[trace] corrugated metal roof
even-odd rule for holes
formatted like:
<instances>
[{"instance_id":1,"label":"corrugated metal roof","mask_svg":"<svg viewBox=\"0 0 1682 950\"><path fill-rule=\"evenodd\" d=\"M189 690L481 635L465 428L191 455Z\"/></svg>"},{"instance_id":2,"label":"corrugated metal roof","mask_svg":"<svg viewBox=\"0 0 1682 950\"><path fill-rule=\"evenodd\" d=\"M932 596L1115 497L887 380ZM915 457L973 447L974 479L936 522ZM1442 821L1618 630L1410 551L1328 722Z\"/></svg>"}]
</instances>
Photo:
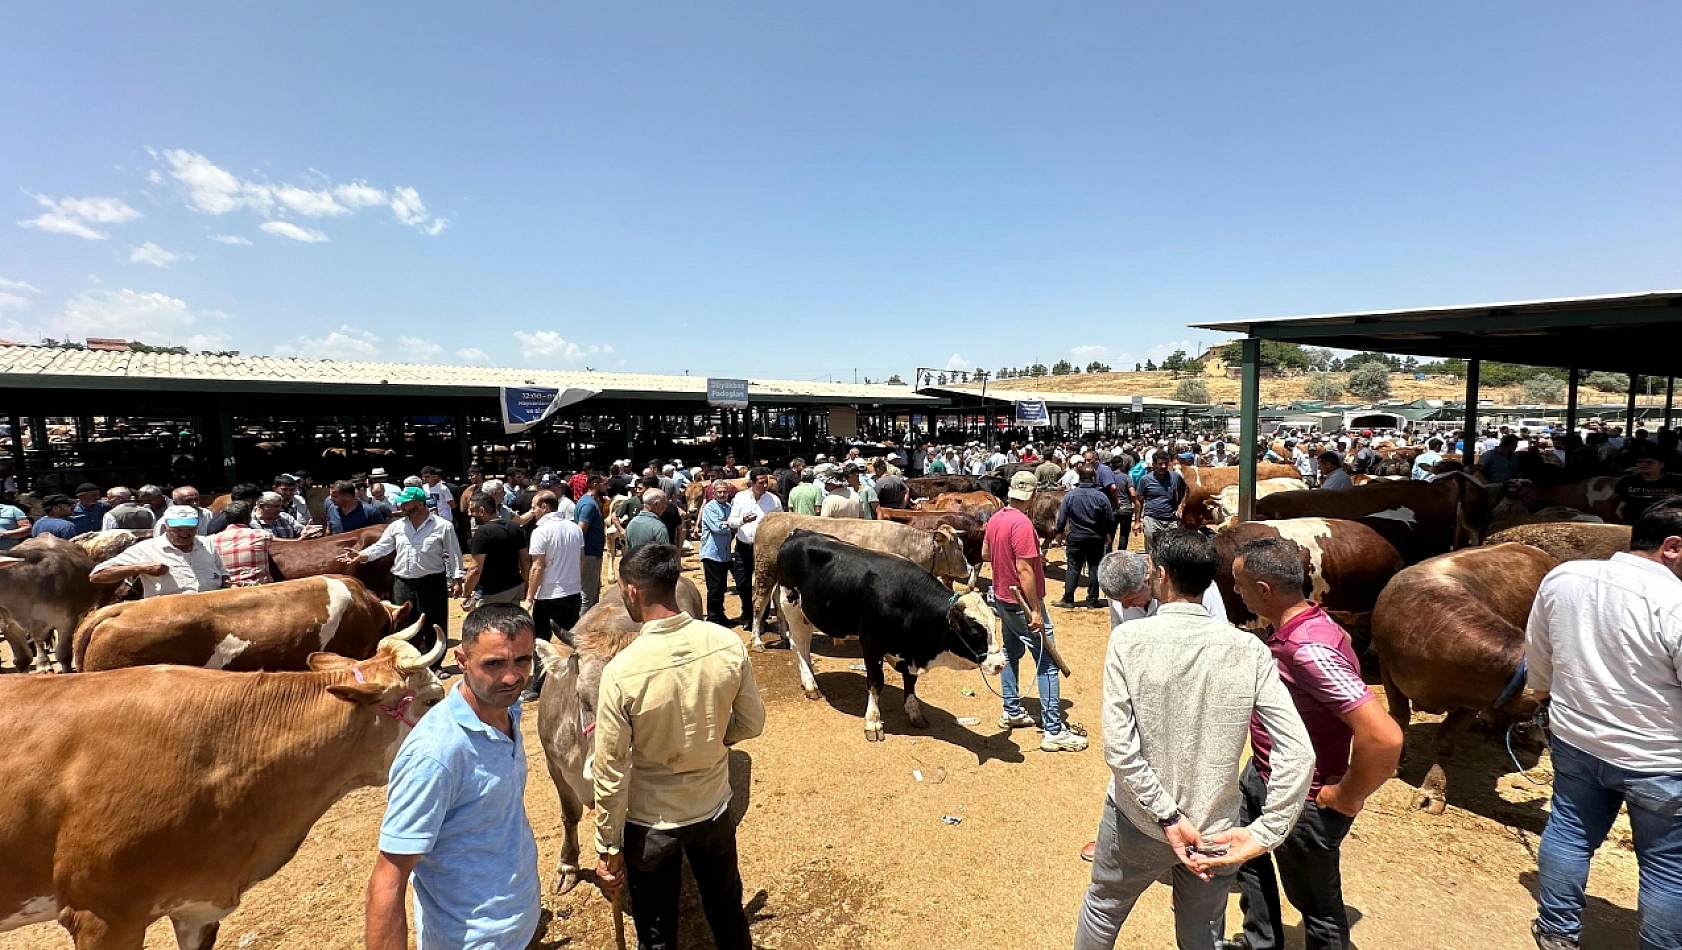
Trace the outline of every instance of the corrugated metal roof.
<instances>
[{"instance_id":1,"label":"corrugated metal roof","mask_svg":"<svg viewBox=\"0 0 1682 950\"><path fill-rule=\"evenodd\" d=\"M185 381L266 384L265 388L284 388L288 382L315 387L332 384L451 387L472 395L494 395L498 386L534 385L561 388L577 386L601 390L603 394L706 395L707 377L622 373L297 359L260 356L228 356L95 351L32 346L0 346L0 385L30 386L29 377L74 377L149 381L147 388L157 388L156 382L176 379ZM838 404L911 403L939 404L939 399L917 395L907 386L749 379L749 395L756 401L774 402L780 396L802 401L831 400Z\"/></svg>"},{"instance_id":2,"label":"corrugated metal roof","mask_svg":"<svg viewBox=\"0 0 1682 950\"><path fill-rule=\"evenodd\" d=\"M1000 387L989 383L985 391L986 398L1010 402L1021 401L1044 401L1050 406L1056 408L1089 407L1093 409L1106 408L1129 409L1133 396L1124 394L1041 391ZM1202 408L1201 404L1187 403L1144 395L1143 405L1149 408L1186 409ZM926 387L921 391L974 397L982 395L982 387L970 386Z\"/></svg>"},{"instance_id":3,"label":"corrugated metal roof","mask_svg":"<svg viewBox=\"0 0 1682 950\"><path fill-rule=\"evenodd\" d=\"M1425 319L1466 315L1516 316L1588 309L1606 309L1672 306L1682 301L1682 290L1657 291L1488 303L1259 318L1194 324L1190 327L1219 331L1247 334L1252 326L1327 325L1353 324L1360 321Z\"/></svg>"}]
</instances>

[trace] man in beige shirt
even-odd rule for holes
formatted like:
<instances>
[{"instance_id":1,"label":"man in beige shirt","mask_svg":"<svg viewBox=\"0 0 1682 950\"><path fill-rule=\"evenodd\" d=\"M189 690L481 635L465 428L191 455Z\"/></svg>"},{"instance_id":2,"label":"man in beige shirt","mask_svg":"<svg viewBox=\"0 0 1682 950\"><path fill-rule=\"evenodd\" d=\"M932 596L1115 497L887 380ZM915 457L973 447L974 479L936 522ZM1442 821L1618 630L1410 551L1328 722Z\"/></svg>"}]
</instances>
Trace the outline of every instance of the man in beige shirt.
<instances>
[{"instance_id":1,"label":"man in beige shirt","mask_svg":"<svg viewBox=\"0 0 1682 950\"><path fill-rule=\"evenodd\" d=\"M826 493L820 506L820 516L832 518L849 518L864 519L865 513L862 504L857 494L849 487L845 478L839 475L832 474L825 476L824 483Z\"/></svg>"},{"instance_id":2,"label":"man in beige shirt","mask_svg":"<svg viewBox=\"0 0 1682 950\"><path fill-rule=\"evenodd\" d=\"M619 586L630 618L643 624L640 635L603 668L598 699L593 777L596 806L597 879L611 897L628 880L640 946L676 947L682 859L687 855L718 950L752 950L737 859L735 823L728 811L731 793L726 747L761 734L766 717L745 646L736 633L716 624L694 619L677 607L676 591L681 569L679 550L670 544L649 542L622 560Z\"/></svg>"}]
</instances>

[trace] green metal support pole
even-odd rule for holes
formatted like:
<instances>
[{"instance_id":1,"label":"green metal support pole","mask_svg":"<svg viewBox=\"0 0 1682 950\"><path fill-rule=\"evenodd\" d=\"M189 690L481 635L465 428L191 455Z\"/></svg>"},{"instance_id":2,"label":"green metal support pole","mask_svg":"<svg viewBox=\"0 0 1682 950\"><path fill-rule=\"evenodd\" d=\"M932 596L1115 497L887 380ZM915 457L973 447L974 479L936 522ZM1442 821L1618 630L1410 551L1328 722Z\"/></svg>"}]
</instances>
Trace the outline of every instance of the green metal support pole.
<instances>
[{"instance_id":1,"label":"green metal support pole","mask_svg":"<svg viewBox=\"0 0 1682 950\"><path fill-rule=\"evenodd\" d=\"M1475 359L1466 361L1467 377L1465 415L1462 432L1464 442L1463 447L1462 464L1468 468L1476 463L1478 438L1478 398L1481 361Z\"/></svg>"},{"instance_id":2,"label":"green metal support pole","mask_svg":"<svg viewBox=\"0 0 1682 950\"><path fill-rule=\"evenodd\" d=\"M1675 376L1667 377L1666 400L1665 406L1664 425L1667 429L1672 427ZM18 454L21 456L21 442ZM14 433L16 425L14 416Z\"/></svg>"},{"instance_id":3,"label":"green metal support pole","mask_svg":"<svg viewBox=\"0 0 1682 950\"><path fill-rule=\"evenodd\" d=\"M1257 459L1255 451L1259 434L1259 389L1261 340L1257 338L1245 338L1241 345L1242 370L1240 400L1241 417L1239 463L1239 521L1253 521L1256 496Z\"/></svg>"},{"instance_id":4,"label":"green metal support pole","mask_svg":"<svg viewBox=\"0 0 1682 950\"><path fill-rule=\"evenodd\" d=\"M471 415L466 412L458 412L454 420L454 425L459 458L459 473L464 476L472 463L472 450Z\"/></svg>"},{"instance_id":5,"label":"green metal support pole","mask_svg":"<svg viewBox=\"0 0 1682 950\"><path fill-rule=\"evenodd\" d=\"M13 413L8 416L11 443L10 450L14 474L22 471L25 467L24 444L22 424L22 419L20 415Z\"/></svg>"},{"instance_id":6,"label":"green metal support pole","mask_svg":"<svg viewBox=\"0 0 1682 950\"><path fill-rule=\"evenodd\" d=\"M1574 367L1569 370L1568 383L1568 390L1565 427L1568 432L1574 432L1576 428L1578 413L1580 372L1578 368Z\"/></svg>"},{"instance_id":7,"label":"green metal support pole","mask_svg":"<svg viewBox=\"0 0 1682 950\"><path fill-rule=\"evenodd\" d=\"M1636 427L1636 402L1638 390L1638 376L1632 372L1629 376L1629 387L1627 395L1625 428L1623 433L1626 440L1632 436Z\"/></svg>"},{"instance_id":8,"label":"green metal support pole","mask_svg":"<svg viewBox=\"0 0 1682 950\"><path fill-rule=\"evenodd\" d=\"M748 466L756 465L753 446L754 430L754 413L751 405L742 411L744 422L746 446L745 456Z\"/></svg>"},{"instance_id":9,"label":"green metal support pole","mask_svg":"<svg viewBox=\"0 0 1682 950\"><path fill-rule=\"evenodd\" d=\"M218 408L218 425L224 482L228 487L238 484L233 433L233 419L230 406L224 401Z\"/></svg>"}]
</instances>

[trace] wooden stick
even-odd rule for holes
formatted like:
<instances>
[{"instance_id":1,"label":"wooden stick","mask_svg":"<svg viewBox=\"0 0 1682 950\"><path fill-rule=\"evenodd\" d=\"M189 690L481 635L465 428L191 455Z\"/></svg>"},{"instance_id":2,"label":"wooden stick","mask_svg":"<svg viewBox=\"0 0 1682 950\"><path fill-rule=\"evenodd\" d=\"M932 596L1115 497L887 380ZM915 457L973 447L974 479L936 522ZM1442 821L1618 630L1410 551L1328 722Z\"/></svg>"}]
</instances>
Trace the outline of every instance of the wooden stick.
<instances>
[{"instance_id":1,"label":"wooden stick","mask_svg":"<svg viewBox=\"0 0 1682 950\"><path fill-rule=\"evenodd\" d=\"M616 890L611 901L614 919L617 950L627 950L623 905L623 882L620 889Z\"/></svg>"},{"instance_id":2,"label":"wooden stick","mask_svg":"<svg viewBox=\"0 0 1682 950\"><path fill-rule=\"evenodd\" d=\"M1050 656L1062 676L1069 679L1072 675L1071 670L1061 656L1053 642L1042 634L1041 646L1045 653ZM1022 597L1020 588L1014 585L1010 587L1018 605L1026 612L1027 608Z\"/></svg>"}]
</instances>

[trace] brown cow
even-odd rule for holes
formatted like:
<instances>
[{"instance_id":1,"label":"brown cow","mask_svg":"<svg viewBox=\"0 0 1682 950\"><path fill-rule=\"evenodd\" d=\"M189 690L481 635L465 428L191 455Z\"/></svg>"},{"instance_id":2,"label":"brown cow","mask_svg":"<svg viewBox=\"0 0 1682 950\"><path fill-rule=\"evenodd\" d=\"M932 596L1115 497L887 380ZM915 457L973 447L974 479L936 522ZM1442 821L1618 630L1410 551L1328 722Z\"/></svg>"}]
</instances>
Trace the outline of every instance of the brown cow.
<instances>
[{"instance_id":1,"label":"brown cow","mask_svg":"<svg viewBox=\"0 0 1682 950\"><path fill-rule=\"evenodd\" d=\"M0 855L0 931L57 920L69 931L78 950L140 950L149 923L167 915L183 950L211 948L221 919L237 908L246 889L278 872L294 855L317 820L345 794L359 787L384 784L394 755L413 723L445 695L428 668L444 651L442 639L428 657L402 641L386 641L373 658L358 662L324 653L311 657L312 672L248 674L170 666L136 668L62 677L10 677L0 680L0 733L9 740L0 764Z\"/></svg>"},{"instance_id":2,"label":"brown cow","mask_svg":"<svg viewBox=\"0 0 1682 950\"><path fill-rule=\"evenodd\" d=\"M1491 501L1487 489L1470 477L1455 472L1432 481L1377 481L1350 489L1276 493L1257 500L1255 513L1258 520L1282 520L1307 516L1359 521L1386 538L1410 565L1457 547L1479 544L1488 526Z\"/></svg>"},{"instance_id":3,"label":"brown cow","mask_svg":"<svg viewBox=\"0 0 1682 950\"><path fill-rule=\"evenodd\" d=\"M164 663L239 671L307 669L310 654L328 652L358 660L371 656L382 639L399 632L411 613L411 605L394 606L378 599L353 577L328 575L253 587L233 588L195 594L163 596L109 606L87 617L75 637L75 666L85 672ZM406 641L420 628L418 622L400 637Z\"/></svg>"},{"instance_id":4,"label":"brown cow","mask_svg":"<svg viewBox=\"0 0 1682 950\"><path fill-rule=\"evenodd\" d=\"M1395 548L1374 530L1356 522L1331 519L1306 518L1289 520L1243 522L1222 529L1216 536L1217 562L1216 582L1225 602L1230 623L1255 630L1262 625L1240 599L1233 582L1232 562L1239 545L1257 538L1282 537L1294 542L1300 550L1305 570L1305 594L1328 612L1350 635L1360 655L1370 643L1371 618L1375 603L1388 581L1405 566Z\"/></svg>"},{"instance_id":5,"label":"brown cow","mask_svg":"<svg viewBox=\"0 0 1682 950\"><path fill-rule=\"evenodd\" d=\"M563 846L557 865L556 892L567 893L578 883L580 847L577 829L585 808L595 808L588 764L595 743L589 738L594 729L602 668L639 634L641 625L630 619L617 584L603 591L600 599L556 645L541 637L537 642L537 651L546 676L538 705L538 729L549 774L559 795L563 819ZM693 618L705 615L701 594L689 578L679 578L677 604Z\"/></svg>"},{"instance_id":6,"label":"brown cow","mask_svg":"<svg viewBox=\"0 0 1682 950\"><path fill-rule=\"evenodd\" d=\"M335 535L299 540L272 539L270 543L270 554L275 580L287 580L350 572L370 591L383 600L391 597L391 568L395 557L394 553L372 561L348 566L337 557L344 550L359 551L375 542L386 529L387 525L371 525L360 529Z\"/></svg>"},{"instance_id":7,"label":"brown cow","mask_svg":"<svg viewBox=\"0 0 1682 950\"><path fill-rule=\"evenodd\" d=\"M981 489L978 477L963 475L937 475L904 479L907 488L906 499L910 503L920 499L934 498L947 493L958 492L975 492Z\"/></svg>"},{"instance_id":8,"label":"brown cow","mask_svg":"<svg viewBox=\"0 0 1682 950\"><path fill-rule=\"evenodd\" d=\"M952 526L942 526L931 532L888 521L844 518L822 518L786 512L773 512L762 519L755 535L753 589L755 603L752 650L763 650L763 617L773 597L779 578L777 556L781 546L793 531L802 528L874 551L899 556L918 564L938 577L974 585L979 565L966 559L963 540Z\"/></svg>"},{"instance_id":9,"label":"brown cow","mask_svg":"<svg viewBox=\"0 0 1682 950\"><path fill-rule=\"evenodd\" d=\"M1559 522L1521 525L1491 534L1486 544L1509 542L1525 543L1543 550L1559 560L1606 560L1614 553L1628 550L1631 534L1631 526L1603 524Z\"/></svg>"},{"instance_id":10,"label":"brown cow","mask_svg":"<svg viewBox=\"0 0 1682 950\"><path fill-rule=\"evenodd\" d=\"M1180 510L1180 527L1195 529L1213 525L1221 519L1214 507L1223 489L1237 484L1239 469L1235 466L1206 467L1196 466L1182 466L1177 469L1186 483L1188 491ZM1260 479L1289 478L1300 479L1300 474L1293 465L1272 463L1258 463L1256 477Z\"/></svg>"},{"instance_id":11,"label":"brown cow","mask_svg":"<svg viewBox=\"0 0 1682 950\"><path fill-rule=\"evenodd\" d=\"M1565 507L1597 516L1605 523L1621 522L1622 497L1615 491L1619 478L1615 476L1598 476L1587 479L1546 486L1525 480L1510 486L1519 501L1533 511L1552 505Z\"/></svg>"},{"instance_id":12,"label":"brown cow","mask_svg":"<svg viewBox=\"0 0 1682 950\"><path fill-rule=\"evenodd\" d=\"M1456 736L1481 711L1490 711L1499 719L1513 721L1529 716L1536 706L1533 696L1525 696L1521 684L1510 690L1524 655L1526 621L1541 580L1560 561L1540 549L1519 543L1458 549L1399 571L1379 597L1373 613L1372 642L1380 660L1382 680L1391 715L1405 731L1411 720L1411 709L1448 715L1439 727L1435 745L1436 758L1420 788L1415 804L1436 815L1446 808L1446 777L1439 760L1452 755ZM1505 692L1511 696L1494 709Z\"/></svg>"},{"instance_id":13,"label":"brown cow","mask_svg":"<svg viewBox=\"0 0 1682 950\"><path fill-rule=\"evenodd\" d=\"M83 545L44 534L21 543L0 555L0 603L12 620L4 624L10 642L21 629L33 650L33 668L38 672L71 672L73 633L84 617L114 599L119 585L93 583L88 577L98 562ZM14 666L22 672L29 653L12 642ZM104 534L88 536L97 539L104 538Z\"/></svg>"},{"instance_id":14,"label":"brown cow","mask_svg":"<svg viewBox=\"0 0 1682 950\"><path fill-rule=\"evenodd\" d=\"M1042 489L1037 491L1029 503L1025 513L1033 524L1041 543L1042 555L1056 534L1057 513L1068 490L1060 489Z\"/></svg>"},{"instance_id":15,"label":"brown cow","mask_svg":"<svg viewBox=\"0 0 1682 950\"><path fill-rule=\"evenodd\" d=\"M984 517L995 513L1003 508L1005 503L990 492L983 491L973 492L949 492L931 499L927 499L916 505L916 510L930 513L939 512L980 510Z\"/></svg>"}]
</instances>

